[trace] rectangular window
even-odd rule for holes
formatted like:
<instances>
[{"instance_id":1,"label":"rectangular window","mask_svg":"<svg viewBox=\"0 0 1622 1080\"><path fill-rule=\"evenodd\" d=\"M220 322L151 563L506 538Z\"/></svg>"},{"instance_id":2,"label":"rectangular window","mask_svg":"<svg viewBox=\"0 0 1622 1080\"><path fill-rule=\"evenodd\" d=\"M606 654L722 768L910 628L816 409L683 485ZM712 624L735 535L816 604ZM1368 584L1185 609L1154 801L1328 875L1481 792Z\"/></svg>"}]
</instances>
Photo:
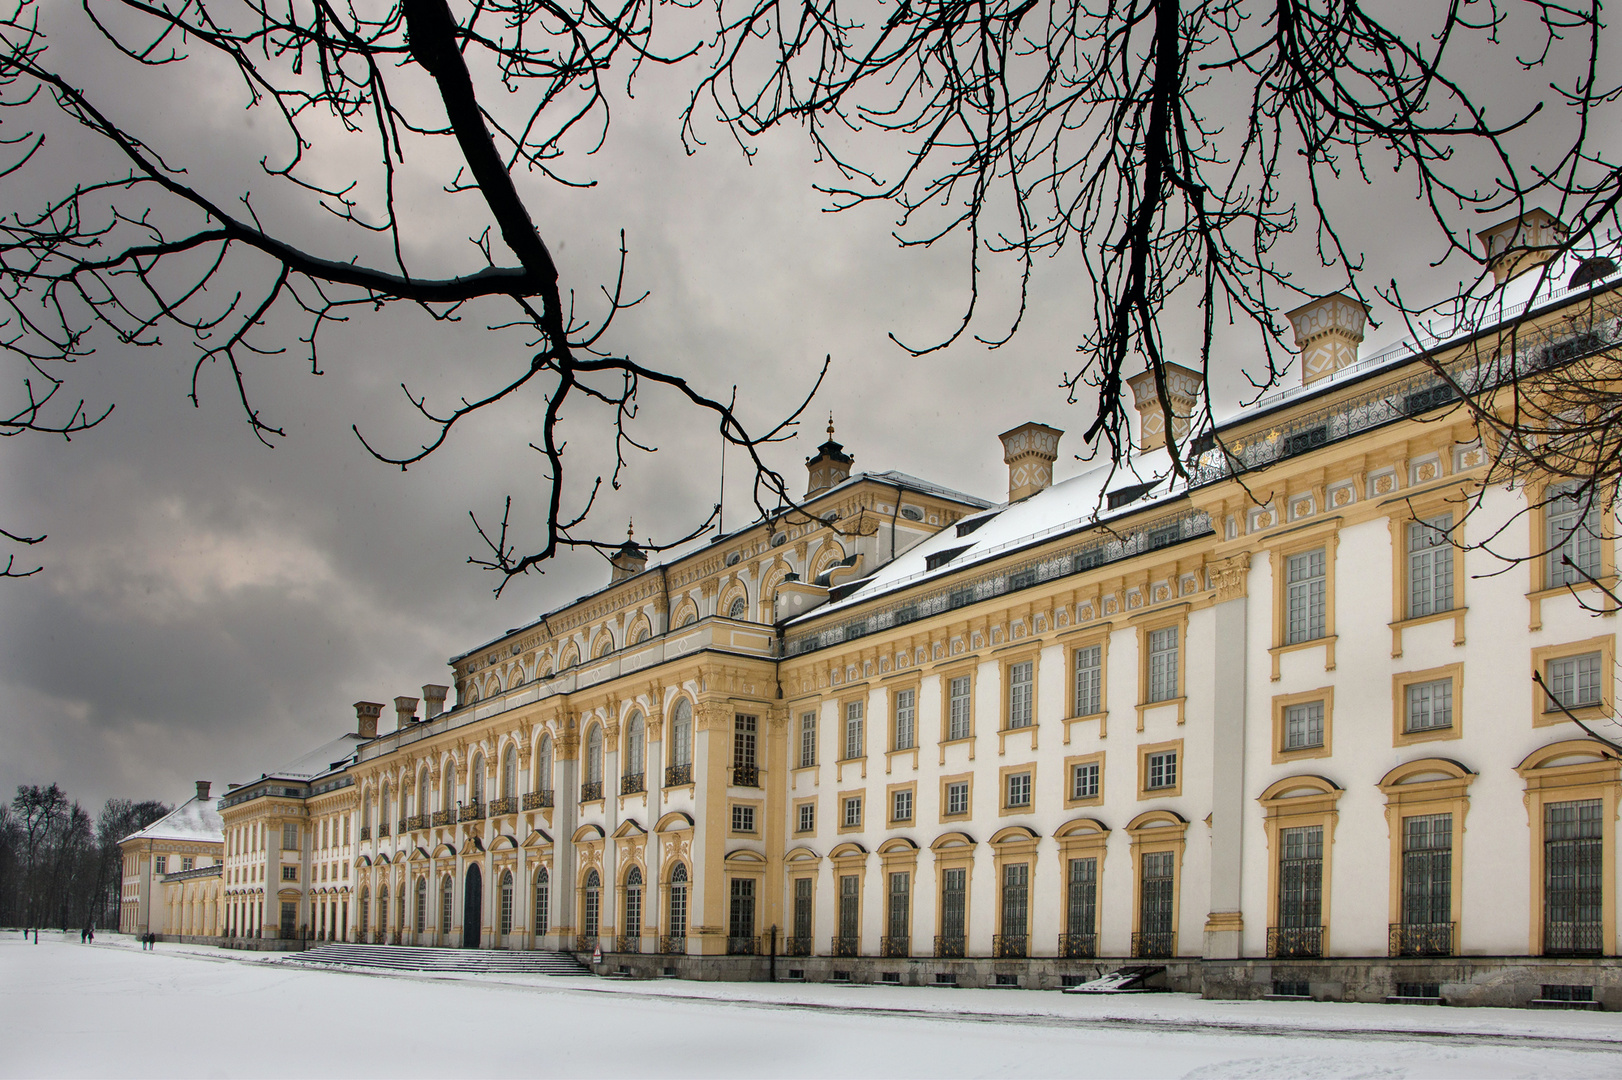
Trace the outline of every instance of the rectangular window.
<instances>
[{"instance_id":1,"label":"rectangular window","mask_svg":"<svg viewBox=\"0 0 1622 1080\"><path fill-rule=\"evenodd\" d=\"M1603 950L1604 863L1602 801L1595 799L1546 804L1544 818L1544 953L1551 955L1599 955Z\"/></svg>"},{"instance_id":2,"label":"rectangular window","mask_svg":"<svg viewBox=\"0 0 1622 1080\"><path fill-rule=\"evenodd\" d=\"M1179 657L1178 626L1170 626L1151 631L1148 635L1148 703L1170 700L1178 696Z\"/></svg>"},{"instance_id":3,"label":"rectangular window","mask_svg":"<svg viewBox=\"0 0 1622 1080\"><path fill-rule=\"evenodd\" d=\"M958 815L967 814L969 810L969 782L953 782L946 785L946 814L951 815Z\"/></svg>"},{"instance_id":4,"label":"rectangular window","mask_svg":"<svg viewBox=\"0 0 1622 1080\"><path fill-rule=\"evenodd\" d=\"M887 934L891 940L892 950L885 955L898 955L904 952L907 940L910 936L910 872L895 872L889 874Z\"/></svg>"},{"instance_id":5,"label":"rectangular window","mask_svg":"<svg viewBox=\"0 0 1622 1080\"><path fill-rule=\"evenodd\" d=\"M1550 491L1544 510L1546 529L1546 586L1550 588L1584 584L1589 577L1598 578L1601 570L1598 493L1585 494L1574 491Z\"/></svg>"},{"instance_id":6,"label":"rectangular window","mask_svg":"<svg viewBox=\"0 0 1622 1080\"><path fill-rule=\"evenodd\" d=\"M949 740L968 739L971 734L972 702L971 697L971 676L963 675L951 679L949 685Z\"/></svg>"},{"instance_id":7,"label":"rectangular window","mask_svg":"<svg viewBox=\"0 0 1622 1080\"><path fill-rule=\"evenodd\" d=\"M808 945L813 932L813 913L812 900L814 881L810 878L797 878L794 883L794 891L793 924L795 937Z\"/></svg>"},{"instance_id":8,"label":"rectangular window","mask_svg":"<svg viewBox=\"0 0 1622 1080\"><path fill-rule=\"evenodd\" d=\"M913 749L916 745L915 725L916 711L916 691L911 689L896 691L894 703L893 749L898 750Z\"/></svg>"},{"instance_id":9,"label":"rectangular window","mask_svg":"<svg viewBox=\"0 0 1622 1080\"><path fill-rule=\"evenodd\" d=\"M1145 776L1145 789L1150 790L1177 787L1177 751L1163 751L1148 755Z\"/></svg>"},{"instance_id":10,"label":"rectangular window","mask_svg":"<svg viewBox=\"0 0 1622 1080\"><path fill-rule=\"evenodd\" d=\"M195 858L190 856L184 856L181 861L181 872L189 871L195 868Z\"/></svg>"},{"instance_id":11,"label":"rectangular window","mask_svg":"<svg viewBox=\"0 0 1622 1080\"><path fill-rule=\"evenodd\" d=\"M1451 923L1452 848L1453 834L1451 813L1409 816L1402 821L1402 924L1412 934L1420 934L1422 928L1442 928ZM1416 939L1411 945L1405 933L1403 952L1441 950L1417 948L1426 943Z\"/></svg>"},{"instance_id":12,"label":"rectangular window","mask_svg":"<svg viewBox=\"0 0 1622 1080\"><path fill-rule=\"evenodd\" d=\"M281 868L281 880L286 881L298 881L298 867L291 865L286 865Z\"/></svg>"},{"instance_id":13,"label":"rectangular window","mask_svg":"<svg viewBox=\"0 0 1622 1080\"><path fill-rule=\"evenodd\" d=\"M1033 684L1034 664L1031 660L1010 665L1008 669L1008 719L1007 728L1012 729L1028 727L1032 724L1033 706Z\"/></svg>"},{"instance_id":14,"label":"rectangular window","mask_svg":"<svg viewBox=\"0 0 1622 1080\"><path fill-rule=\"evenodd\" d=\"M1066 933L1090 937L1095 934L1096 916L1097 858L1069 859L1068 873Z\"/></svg>"},{"instance_id":15,"label":"rectangular window","mask_svg":"<svg viewBox=\"0 0 1622 1080\"><path fill-rule=\"evenodd\" d=\"M1444 729L1452 726L1452 679L1442 679L1437 681L1409 684L1406 689L1407 701L1405 730L1410 733Z\"/></svg>"},{"instance_id":16,"label":"rectangular window","mask_svg":"<svg viewBox=\"0 0 1622 1080\"><path fill-rule=\"evenodd\" d=\"M843 803L843 828L856 828L862 825L862 800L860 796L846 798Z\"/></svg>"},{"instance_id":17,"label":"rectangular window","mask_svg":"<svg viewBox=\"0 0 1622 1080\"><path fill-rule=\"evenodd\" d=\"M853 943L860 934L860 878L857 874L840 876L839 935Z\"/></svg>"},{"instance_id":18,"label":"rectangular window","mask_svg":"<svg viewBox=\"0 0 1622 1080\"><path fill-rule=\"evenodd\" d=\"M1578 656L1566 657L1549 661L1544 679L1549 692L1545 698L1545 712L1559 712L1561 704L1570 709L1598 705L1602 699L1601 683L1602 654L1596 652Z\"/></svg>"},{"instance_id":19,"label":"rectangular window","mask_svg":"<svg viewBox=\"0 0 1622 1080\"><path fill-rule=\"evenodd\" d=\"M1009 808L1030 807L1032 795L1032 777L1029 772L1009 774L1006 779L1006 801L1005 805Z\"/></svg>"},{"instance_id":20,"label":"rectangular window","mask_svg":"<svg viewBox=\"0 0 1622 1080\"><path fill-rule=\"evenodd\" d=\"M961 943L965 935L966 923L966 868L949 868L942 871L941 935L946 941Z\"/></svg>"},{"instance_id":21,"label":"rectangular window","mask_svg":"<svg viewBox=\"0 0 1622 1080\"><path fill-rule=\"evenodd\" d=\"M1321 928L1322 884L1322 826L1280 829L1278 927L1292 930ZM1307 955L1316 954L1315 944L1295 935L1298 940L1288 942L1292 952Z\"/></svg>"},{"instance_id":22,"label":"rectangular window","mask_svg":"<svg viewBox=\"0 0 1622 1080\"><path fill-rule=\"evenodd\" d=\"M282 826L282 842L281 846L283 850L299 850L299 830L296 824L289 823Z\"/></svg>"},{"instance_id":23,"label":"rectangular window","mask_svg":"<svg viewBox=\"0 0 1622 1080\"><path fill-rule=\"evenodd\" d=\"M1072 769L1071 799L1076 800L1097 798L1099 794L1100 766L1096 761L1076 764Z\"/></svg>"},{"instance_id":24,"label":"rectangular window","mask_svg":"<svg viewBox=\"0 0 1622 1080\"><path fill-rule=\"evenodd\" d=\"M1292 555L1287 558L1286 579L1286 645L1323 638L1326 632L1326 550L1321 548Z\"/></svg>"},{"instance_id":25,"label":"rectangular window","mask_svg":"<svg viewBox=\"0 0 1622 1080\"><path fill-rule=\"evenodd\" d=\"M731 808L732 826L732 831L738 833L755 833L755 807L743 805L735 805Z\"/></svg>"},{"instance_id":26,"label":"rectangular window","mask_svg":"<svg viewBox=\"0 0 1622 1080\"><path fill-rule=\"evenodd\" d=\"M752 938L755 933L755 881L751 878L732 878L730 885L729 936L735 939Z\"/></svg>"},{"instance_id":27,"label":"rectangular window","mask_svg":"<svg viewBox=\"0 0 1622 1080\"><path fill-rule=\"evenodd\" d=\"M900 790L893 793L891 820L897 822L911 821L913 817L913 790Z\"/></svg>"},{"instance_id":28,"label":"rectangular window","mask_svg":"<svg viewBox=\"0 0 1622 1080\"><path fill-rule=\"evenodd\" d=\"M1427 519L1412 522L1407 525L1408 571L1408 618L1416 618L1450 610L1453 606L1453 548L1448 537L1453 525L1452 514L1448 513Z\"/></svg>"},{"instance_id":29,"label":"rectangular window","mask_svg":"<svg viewBox=\"0 0 1622 1080\"><path fill-rule=\"evenodd\" d=\"M800 722L800 767L811 767L816 765L817 719L817 714L812 711L801 714Z\"/></svg>"},{"instance_id":30,"label":"rectangular window","mask_svg":"<svg viewBox=\"0 0 1622 1080\"><path fill-rule=\"evenodd\" d=\"M845 755L846 760L865 757L865 744L863 724L863 702L853 701L846 704Z\"/></svg>"},{"instance_id":31,"label":"rectangular window","mask_svg":"<svg viewBox=\"0 0 1622 1080\"><path fill-rule=\"evenodd\" d=\"M1285 708L1284 727L1284 747L1285 751L1322 747L1324 740L1324 704L1321 700L1292 705Z\"/></svg>"},{"instance_id":32,"label":"rectangular window","mask_svg":"<svg viewBox=\"0 0 1622 1080\"><path fill-rule=\"evenodd\" d=\"M1078 716L1094 715L1102 711L1102 645L1096 644L1074 650L1074 692L1073 715Z\"/></svg>"},{"instance_id":33,"label":"rectangular window","mask_svg":"<svg viewBox=\"0 0 1622 1080\"><path fill-rule=\"evenodd\" d=\"M757 738L757 720L755 716L738 714L735 718L734 765L747 768L754 767L757 762L756 756Z\"/></svg>"},{"instance_id":34,"label":"rectangular window","mask_svg":"<svg viewBox=\"0 0 1622 1080\"><path fill-rule=\"evenodd\" d=\"M815 828L815 803L803 803L798 808L798 832L812 832Z\"/></svg>"},{"instance_id":35,"label":"rectangular window","mask_svg":"<svg viewBox=\"0 0 1622 1080\"><path fill-rule=\"evenodd\" d=\"M1140 904L1140 934L1164 937L1165 941L1147 941L1145 945L1154 946L1165 945L1163 949L1157 950L1159 955L1170 955L1170 937L1173 931L1175 884L1172 852L1152 852L1141 855Z\"/></svg>"},{"instance_id":36,"label":"rectangular window","mask_svg":"<svg viewBox=\"0 0 1622 1080\"><path fill-rule=\"evenodd\" d=\"M167 872L166 867L167 863L166 856L156 856L154 860L154 869L156 873L163 874Z\"/></svg>"},{"instance_id":37,"label":"rectangular window","mask_svg":"<svg viewBox=\"0 0 1622 1080\"><path fill-rule=\"evenodd\" d=\"M1023 946L1028 924L1029 866L1022 862L1003 866L1001 931L1006 944L1017 947ZM1016 951L1003 953L1005 955L1023 955ZM1008 942L1009 938L1019 939L1017 942Z\"/></svg>"}]
</instances>

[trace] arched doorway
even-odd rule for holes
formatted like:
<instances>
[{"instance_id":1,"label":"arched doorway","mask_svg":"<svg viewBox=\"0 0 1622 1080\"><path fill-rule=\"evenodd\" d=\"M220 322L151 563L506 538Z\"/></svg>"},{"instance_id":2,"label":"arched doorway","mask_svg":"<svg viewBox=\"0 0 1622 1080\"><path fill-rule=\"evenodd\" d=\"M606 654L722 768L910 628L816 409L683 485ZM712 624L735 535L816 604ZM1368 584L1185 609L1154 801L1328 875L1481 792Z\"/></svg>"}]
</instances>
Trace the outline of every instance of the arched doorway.
<instances>
[{"instance_id":1,"label":"arched doorway","mask_svg":"<svg viewBox=\"0 0 1622 1080\"><path fill-rule=\"evenodd\" d=\"M480 936L482 920L482 880L479 866L474 862L468 866L465 882L463 917L464 921L463 936L463 948L478 948L480 944Z\"/></svg>"}]
</instances>

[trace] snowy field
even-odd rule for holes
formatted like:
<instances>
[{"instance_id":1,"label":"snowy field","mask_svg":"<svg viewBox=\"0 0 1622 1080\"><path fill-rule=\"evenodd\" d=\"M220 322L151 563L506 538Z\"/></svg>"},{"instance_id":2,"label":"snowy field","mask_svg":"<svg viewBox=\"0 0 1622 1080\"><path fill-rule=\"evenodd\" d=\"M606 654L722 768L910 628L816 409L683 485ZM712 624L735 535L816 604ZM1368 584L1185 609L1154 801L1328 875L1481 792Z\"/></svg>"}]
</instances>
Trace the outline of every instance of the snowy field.
<instances>
[{"instance_id":1,"label":"snowy field","mask_svg":"<svg viewBox=\"0 0 1622 1080\"><path fill-rule=\"evenodd\" d=\"M922 1076L1285 1078L1296 1080L1421 1077L1622 1077L1622 1022L1613 1014L1302 1003L1223 1003L1170 994L1095 999L1040 992L814 985L635 982L536 976L401 976L310 970L260 955L165 944L150 954L114 934L93 946L42 933L38 947L9 932L0 938L0 1076L316 1077L519 1076Z\"/></svg>"}]
</instances>

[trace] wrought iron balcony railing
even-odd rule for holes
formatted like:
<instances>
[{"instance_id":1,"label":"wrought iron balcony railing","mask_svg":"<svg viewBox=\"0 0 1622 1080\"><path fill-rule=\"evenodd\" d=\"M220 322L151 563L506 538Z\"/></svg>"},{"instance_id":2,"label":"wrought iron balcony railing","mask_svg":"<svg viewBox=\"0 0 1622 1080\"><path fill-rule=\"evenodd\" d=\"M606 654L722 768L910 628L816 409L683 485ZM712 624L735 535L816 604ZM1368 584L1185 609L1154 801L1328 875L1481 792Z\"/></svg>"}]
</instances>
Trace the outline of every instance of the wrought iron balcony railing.
<instances>
[{"instance_id":1,"label":"wrought iron balcony railing","mask_svg":"<svg viewBox=\"0 0 1622 1080\"><path fill-rule=\"evenodd\" d=\"M485 815L485 808L482 802L473 802L460 808L459 820L465 822L483 819Z\"/></svg>"},{"instance_id":2,"label":"wrought iron balcony railing","mask_svg":"<svg viewBox=\"0 0 1622 1080\"><path fill-rule=\"evenodd\" d=\"M435 826L443 826L455 823L455 812L447 809L433 812L432 817L432 824Z\"/></svg>"},{"instance_id":3,"label":"wrought iron balcony railing","mask_svg":"<svg viewBox=\"0 0 1622 1080\"><path fill-rule=\"evenodd\" d=\"M380 822L377 829L377 834L380 839L390 835L390 825L386 822Z\"/></svg>"},{"instance_id":4,"label":"wrought iron balcony railing","mask_svg":"<svg viewBox=\"0 0 1622 1080\"><path fill-rule=\"evenodd\" d=\"M831 955L835 957L855 957L859 955L859 940L858 936L835 935L831 940Z\"/></svg>"},{"instance_id":5,"label":"wrought iron balcony railing","mask_svg":"<svg viewBox=\"0 0 1622 1080\"><path fill-rule=\"evenodd\" d=\"M659 952L666 955L685 955L687 951L687 938L683 936L661 935L659 941Z\"/></svg>"},{"instance_id":6,"label":"wrought iron balcony railing","mask_svg":"<svg viewBox=\"0 0 1622 1080\"><path fill-rule=\"evenodd\" d=\"M518 809L518 801L516 797L509 796L492 800L489 804L489 812L491 816L498 816L516 813Z\"/></svg>"},{"instance_id":7,"label":"wrought iron balcony railing","mask_svg":"<svg viewBox=\"0 0 1622 1080\"><path fill-rule=\"evenodd\" d=\"M524 810L531 810L541 808L550 808L554 805L552 789L544 789L539 791L532 791L524 794L522 798L522 806Z\"/></svg>"},{"instance_id":8,"label":"wrought iron balcony railing","mask_svg":"<svg viewBox=\"0 0 1622 1080\"><path fill-rule=\"evenodd\" d=\"M637 954L641 953L641 939L639 935L618 935L615 940L615 951L619 953Z\"/></svg>"},{"instance_id":9,"label":"wrought iron balcony railing","mask_svg":"<svg viewBox=\"0 0 1622 1080\"><path fill-rule=\"evenodd\" d=\"M1088 933L1060 933L1058 940L1058 955L1063 958L1093 958L1097 956L1097 941L1096 934Z\"/></svg>"},{"instance_id":10,"label":"wrought iron balcony railing","mask_svg":"<svg viewBox=\"0 0 1622 1080\"><path fill-rule=\"evenodd\" d=\"M760 951L759 946L759 939L753 935L746 936L729 936L727 940L727 955L758 955Z\"/></svg>"},{"instance_id":11,"label":"wrought iron balcony railing","mask_svg":"<svg viewBox=\"0 0 1622 1080\"><path fill-rule=\"evenodd\" d=\"M359 839L363 842L371 839L371 830L370 826L363 825L359 831Z\"/></svg>"},{"instance_id":12,"label":"wrought iron balcony railing","mask_svg":"<svg viewBox=\"0 0 1622 1080\"><path fill-rule=\"evenodd\" d=\"M691 764L670 765L665 769L664 783L665 787L671 787L692 784L693 780Z\"/></svg>"},{"instance_id":13,"label":"wrought iron balcony railing","mask_svg":"<svg viewBox=\"0 0 1622 1080\"><path fill-rule=\"evenodd\" d=\"M1454 922L1440 923L1401 923L1389 925L1389 955L1394 956L1448 956L1454 954Z\"/></svg>"},{"instance_id":14,"label":"wrought iron balcony railing","mask_svg":"<svg viewBox=\"0 0 1622 1080\"><path fill-rule=\"evenodd\" d=\"M1175 932L1140 932L1132 934L1132 957L1137 958L1168 958L1175 955Z\"/></svg>"},{"instance_id":15,"label":"wrought iron balcony railing","mask_svg":"<svg viewBox=\"0 0 1622 1080\"><path fill-rule=\"evenodd\" d=\"M759 768L755 765L735 764L732 768L732 785L742 787L759 787Z\"/></svg>"},{"instance_id":16,"label":"wrought iron balcony railing","mask_svg":"<svg viewBox=\"0 0 1622 1080\"><path fill-rule=\"evenodd\" d=\"M784 955L794 957L806 957L811 955L812 943L812 938L808 936L792 936L783 938Z\"/></svg>"},{"instance_id":17,"label":"wrought iron balcony railing","mask_svg":"<svg viewBox=\"0 0 1622 1080\"><path fill-rule=\"evenodd\" d=\"M603 797L603 785L601 781L588 781L581 783L580 802L600 801Z\"/></svg>"},{"instance_id":18,"label":"wrought iron balcony railing","mask_svg":"<svg viewBox=\"0 0 1622 1080\"><path fill-rule=\"evenodd\" d=\"M964 958L966 951L966 938L962 936L950 936L936 935L935 940L935 957L940 958Z\"/></svg>"},{"instance_id":19,"label":"wrought iron balcony railing","mask_svg":"<svg viewBox=\"0 0 1622 1080\"><path fill-rule=\"evenodd\" d=\"M397 835L403 835L412 829L411 818L408 816L400 818L397 822Z\"/></svg>"},{"instance_id":20,"label":"wrought iron balcony railing","mask_svg":"<svg viewBox=\"0 0 1622 1080\"><path fill-rule=\"evenodd\" d=\"M1323 953L1323 927L1319 926L1303 927L1268 927L1266 942L1267 955L1272 958L1312 958L1321 957Z\"/></svg>"},{"instance_id":21,"label":"wrought iron balcony railing","mask_svg":"<svg viewBox=\"0 0 1622 1080\"><path fill-rule=\"evenodd\" d=\"M882 957L891 958L904 958L910 956L910 936L902 935L886 935L881 938L881 946L880 953Z\"/></svg>"},{"instance_id":22,"label":"wrought iron balcony railing","mask_svg":"<svg viewBox=\"0 0 1622 1080\"><path fill-rule=\"evenodd\" d=\"M575 952L590 953L596 949L599 943L599 936L594 934L577 934L575 938Z\"/></svg>"},{"instance_id":23,"label":"wrought iron balcony railing","mask_svg":"<svg viewBox=\"0 0 1622 1080\"><path fill-rule=\"evenodd\" d=\"M645 773L638 772L633 774L627 774L621 777L620 795L629 795L646 792Z\"/></svg>"},{"instance_id":24,"label":"wrought iron balcony railing","mask_svg":"<svg viewBox=\"0 0 1622 1080\"><path fill-rule=\"evenodd\" d=\"M1602 954L1604 933L1601 922L1545 921L1543 955L1554 956L1597 956Z\"/></svg>"},{"instance_id":25,"label":"wrought iron balcony railing","mask_svg":"<svg viewBox=\"0 0 1622 1080\"><path fill-rule=\"evenodd\" d=\"M1026 958L1028 954L1028 935L993 934L993 955L998 958Z\"/></svg>"}]
</instances>

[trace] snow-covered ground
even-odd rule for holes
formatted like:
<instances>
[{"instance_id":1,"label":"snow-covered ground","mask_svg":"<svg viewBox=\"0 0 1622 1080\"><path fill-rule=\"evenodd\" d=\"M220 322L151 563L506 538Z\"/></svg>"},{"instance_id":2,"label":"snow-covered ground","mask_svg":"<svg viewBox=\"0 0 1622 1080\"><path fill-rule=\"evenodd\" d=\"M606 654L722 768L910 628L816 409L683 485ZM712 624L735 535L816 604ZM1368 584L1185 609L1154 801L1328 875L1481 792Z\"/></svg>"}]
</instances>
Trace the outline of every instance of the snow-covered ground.
<instances>
[{"instance_id":1,"label":"snow-covered ground","mask_svg":"<svg viewBox=\"0 0 1622 1080\"><path fill-rule=\"evenodd\" d=\"M37 947L10 932L0 936L0 1076L798 1076L1052 1076L1229 1078L1622 1077L1622 1023L1612 1014L1303 1003L1224 1003L1171 994L1096 999L1038 992L814 985L639 982L536 976L402 976L311 970L268 956L167 944L145 954L128 939L106 934L94 947L43 933Z\"/></svg>"}]
</instances>

